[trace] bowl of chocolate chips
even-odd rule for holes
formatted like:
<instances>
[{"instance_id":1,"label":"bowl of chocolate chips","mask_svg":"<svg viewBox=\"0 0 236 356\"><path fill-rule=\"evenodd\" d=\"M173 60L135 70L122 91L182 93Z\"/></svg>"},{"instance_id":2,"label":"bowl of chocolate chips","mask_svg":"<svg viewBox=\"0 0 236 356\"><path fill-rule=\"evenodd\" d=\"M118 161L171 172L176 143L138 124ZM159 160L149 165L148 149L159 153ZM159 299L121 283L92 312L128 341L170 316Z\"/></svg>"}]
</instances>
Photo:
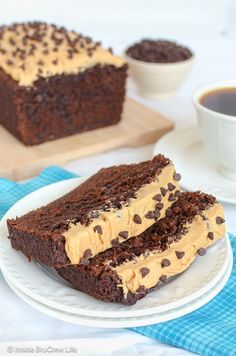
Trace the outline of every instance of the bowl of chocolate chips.
<instances>
[{"instance_id":1,"label":"bowl of chocolate chips","mask_svg":"<svg viewBox=\"0 0 236 356\"><path fill-rule=\"evenodd\" d=\"M174 95L177 90L185 80L191 69L194 60L194 56L191 50L175 42L164 40L143 39L139 42L133 44L125 50L124 56L129 65L129 74L136 85L138 92L141 96L154 99Z\"/></svg>"}]
</instances>

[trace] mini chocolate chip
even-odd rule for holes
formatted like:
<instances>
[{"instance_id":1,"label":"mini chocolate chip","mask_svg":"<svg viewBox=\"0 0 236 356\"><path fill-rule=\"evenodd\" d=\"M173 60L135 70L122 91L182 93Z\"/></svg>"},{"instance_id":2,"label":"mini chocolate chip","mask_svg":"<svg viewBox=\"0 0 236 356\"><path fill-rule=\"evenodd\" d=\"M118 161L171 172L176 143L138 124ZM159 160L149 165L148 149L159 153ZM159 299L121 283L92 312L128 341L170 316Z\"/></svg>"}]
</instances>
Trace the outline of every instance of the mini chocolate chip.
<instances>
[{"instance_id":1,"label":"mini chocolate chip","mask_svg":"<svg viewBox=\"0 0 236 356\"><path fill-rule=\"evenodd\" d=\"M80 263L81 265L88 266L90 263L89 259L85 258L82 258L80 261Z\"/></svg>"},{"instance_id":2,"label":"mini chocolate chip","mask_svg":"<svg viewBox=\"0 0 236 356\"><path fill-rule=\"evenodd\" d=\"M181 196L181 191L180 190L176 190L174 194L176 196L174 197L178 197L177 198Z\"/></svg>"},{"instance_id":3,"label":"mini chocolate chip","mask_svg":"<svg viewBox=\"0 0 236 356\"><path fill-rule=\"evenodd\" d=\"M13 65L14 62L12 60L8 59L7 62L8 65Z\"/></svg>"},{"instance_id":4,"label":"mini chocolate chip","mask_svg":"<svg viewBox=\"0 0 236 356\"><path fill-rule=\"evenodd\" d=\"M180 181L181 179L181 175L178 173L174 173L173 178L175 181Z\"/></svg>"},{"instance_id":5,"label":"mini chocolate chip","mask_svg":"<svg viewBox=\"0 0 236 356\"><path fill-rule=\"evenodd\" d=\"M83 255L83 258L87 259L92 256L92 253L90 249L86 249Z\"/></svg>"},{"instance_id":6,"label":"mini chocolate chip","mask_svg":"<svg viewBox=\"0 0 236 356\"><path fill-rule=\"evenodd\" d=\"M155 212L153 211L149 211L149 212L145 214L145 217L148 219L154 219L155 217Z\"/></svg>"},{"instance_id":7,"label":"mini chocolate chip","mask_svg":"<svg viewBox=\"0 0 236 356\"><path fill-rule=\"evenodd\" d=\"M111 241L111 245L114 247L118 246L119 244L119 238L117 237L116 239L112 239Z\"/></svg>"},{"instance_id":8,"label":"mini chocolate chip","mask_svg":"<svg viewBox=\"0 0 236 356\"><path fill-rule=\"evenodd\" d=\"M150 271L149 268L145 267L141 268L140 271L143 279Z\"/></svg>"},{"instance_id":9,"label":"mini chocolate chip","mask_svg":"<svg viewBox=\"0 0 236 356\"><path fill-rule=\"evenodd\" d=\"M172 216L172 212L171 208L166 209L166 212L165 213L167 217L171 217Z\"/></svg>"},{"instance_id":10,"label":"mini chocolate chip","mask_svg":"<svg viewBox=\"0 0 236 356\"><path fill-rule=\"evenodd\" d=\"M153 200L155 200L159 202L163 199L162 198L161 194L156 194L153 198Z\"/></svg>"},{"instance_id":11,"label":"mini chocolate chip","mask_svg":"<svg viewBox=\"0 0 236 356\"><path fill-rule=\"evenodd\" d=\"M177 259L182 259L184 257L185 253L186 252L180 251L175 251L175 252Z\"/></svg>"},{"instance_id":12,"label":"mini chocolate chip","mask_svg":"<svg viewBox=\"0 0 236 356\"><path fill-rule=\"evenodd\" d=\"M133 221L137 224L142 224L142 220L140 216L137 214L135 214L133 218Z\"/></svg>"},{"instance_id":13,"label":"mini chocolate chip","mask_svg":"<svg viewBox=\"0 0 236 356\"><path fill-rule=\"evenodd\" d=\"M122 231L117 235L125 239L129 238L128 237L128 231Z\"/></svg>"},{"instance_id":14,"label":"mini chocolate chip","mask_svg":"<svg viewBox=\"0 0 236 356\"><path fill-rule=\"evenodd\" d=\"M206 253L206 249L204 248L199 248L197 251L198 255L200 256L204 256Z\"/></svg>"},{"instance_id":15,"label":"mini chocolate chip","mask_svg":"<svg viewBox=\"0 0 236 356\"><path fill-rule=\"evenodd\" d=\"M163 259L162 262L162 268L165 267L167 267L171 265L171 263L169 259Z\"/></svg>"},{"instance_id":16,"label":"mini chocolate chip","mask_svg":"<svg viewBox=\"0 0 236 356\"><path fill-rule=\"evenodd\" d=\"M93 229L93 231L98 233L100 234L104 233L102 231L102 227L100 225L96 225Z\"/></svg>"},{"instance_id":17,"label":"mini chocolate chip","mask_svg":"<svg viewBox=\"0 0 236 356\"><path fill-rule=\"evenodd\" d=\"M171 184L173 183L168 183L168 187L169 191L173 191L175 189L175 185Z\"/></svg>"},{"instance_id":18,"label":"mini chocolate chip","mask_svg":"<svg viewBox=\"0 0 236 356\"><path fill-rule=\"evenodd\" d=\"M162 203L157 203L155 207L156 209L161 210L164 206L164 204Z\"/></svg>"},{"instance_id":19,"label":"mini chocolate chip","mask_svg":"<svg viewBox=\"0 0 236 356\"><path fill-rule=\"evenodd\" d=\"M207 236L210 240L214 240L214 233L213 232L209 232Z\"/></svg>"},{"instance_id":20,"label":"mini chocolate chip","mask_svg":"<svg viewBox=\"0 0 236 356\"><path fill-rule=\"evenodd\" d=\"M145 286L141 285L137 290L136 292L139 294L144 295L146 294L146 290Z\"/></svg>"},{"instance_id":21,"label":"mini chocolate chip","mask_svg":"<svg viewBox=\"0 0 236 356\"><path fill-rule=\"evenodd\" d=\"M161 215L159 210L155 210L154 214L155 212L155 220L157 220L160 216Z\"/></svg>"},{"instance_id":22,"label":"mini chocolate chip","mask_svg":"<svg viewBox=\"0 0 236 356\"><path fill-rule=\"evenodd\" d=\"M225 221L222 217L218 216L216 218L216 223L219 224L219 225L224 223Z\"/></svg>"},{"instance_id":23,"label":"mini chocolate chip","mask_svg":"<svg viewBox=\"0 0 236 356\"><path fill-rule=\"evenodd\" d=\"M168 198L168 200L172 202L176 200L176 199L173 193L171 193Z\"/></svg>"},{"instance_id":24,"label":"mini chocolate chip","mask_svg":"<svg viewBox=\"0 0 236 356\"><path fill-rule=\"evenodd\" d=\"M166 275L162 275L159 279L161 282L166 283L168 278L167 277Z\"/></svg>"},{"instance_id":25,"label":"mini chocolate chip","mask_svg":"<svg viewBox=\"0 0 236 356\"><path fill-rule=\"evenodd\" d=\"M161 187L160 190L162 194L163 197L167 194L168 190L163 187Z\"/></svg>"},{"instance_id":26,"label":"mini chocolate chip","mask_svg":"<svg viewBox=\"0 0 236 356\"><path fill-rule=\"evenodd\" d=\"M53 66L54 65L57 65L58 63L58 59L56 59L52 61Z\"/></svg>"}]
</instances>

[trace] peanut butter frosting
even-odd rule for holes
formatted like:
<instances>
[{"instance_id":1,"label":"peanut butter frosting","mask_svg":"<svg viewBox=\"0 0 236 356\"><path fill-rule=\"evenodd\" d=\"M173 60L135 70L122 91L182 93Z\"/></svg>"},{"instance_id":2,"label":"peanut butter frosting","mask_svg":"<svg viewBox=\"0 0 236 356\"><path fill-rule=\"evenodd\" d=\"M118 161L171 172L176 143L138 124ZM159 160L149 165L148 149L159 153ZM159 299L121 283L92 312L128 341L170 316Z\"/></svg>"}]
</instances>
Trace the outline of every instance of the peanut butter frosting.
<instances>
[{"instance_id":1,"label":"peanut butter frosting","mask_svg":"<svg viewBox=\"0 0 236 356\"><path fill-rule=\"evenodd\" d=\"M11 26L3 26L0 30L0 68L21 86L32 86L35 81L41 77L46 78L57 75L64 74L77 74L98 64L103 65L112 65L120 68L125 62L121 57L113 55L111 51L103 48L99 42L94 42L88 37L83 36L73 31L68 31L63 28L60 28L54 25L48 25L44 23L24 23L22 24L15 24Z\"/></svg>"},{"instance_id":2,"label":"peanut butter frosting","mask_svg":"<svg viewBox=\"0 0 236 356\"><path fill-rule=\"evenodd\" d=\"M97 218L94 218L90 224L85 226L80 223L75 224L71 222L67 231L63 234L65 238L65 251L71 263L74 264L85 263L87 259L96 255L132 237L139 235L157 221L165 216L166 209L170 207L173 202L177 199L179 192L179 182L174 179L176 175L173 164L169 164L158 174L152 182L144 185L136 192L136 197L131 199L128 203L121 204L121 209L112 209L109 211L100 211Z\"/></svg>"},{"instance_id":3,"label":"peanut butter frosting","mask_svg":"<svg viewBox=\"0 0 236 356\"><path fill-rule=\"evenodd\" d=\"M200 215L196 215L191 223L186 224L186 232L179 241L170 244L169 248L163 252L157 251L153 251L147 254L147 253L141 255L134 260L123 263L113 268L122 282L119 286L122 287L125 297L127 296L128 292L136 293L141 288L151 288L155 286L161 281L166 281L168 277L176 275L186 270L195 259L197 254L201 255L205 254L205 249L211 245L217 240L221 238L225 235L226 230L223 218L224 214L223 208L220 204L216 203L214 205Z\"/></svg>"}]
</instances>

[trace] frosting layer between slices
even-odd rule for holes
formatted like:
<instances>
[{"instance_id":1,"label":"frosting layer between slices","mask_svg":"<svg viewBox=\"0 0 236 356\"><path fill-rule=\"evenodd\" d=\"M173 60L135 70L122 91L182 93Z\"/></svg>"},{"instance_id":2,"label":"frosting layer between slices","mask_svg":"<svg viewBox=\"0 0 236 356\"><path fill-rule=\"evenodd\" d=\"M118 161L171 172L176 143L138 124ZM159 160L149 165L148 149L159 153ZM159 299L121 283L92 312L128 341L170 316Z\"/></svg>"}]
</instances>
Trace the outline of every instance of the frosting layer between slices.
<instances>
[{"instance_id":1,"label":"frosting layer between slices","mask_svg":"<svg viewBox=\"0 0 236 356\"><path fill-rule=\"evenodd\" d=\"M123 263L113 268L122 282L118 287L122 287L125 296L127 296L128 292L135 293L139 290L140 287L148 289L157 285L160 281L165 280L169 277L176 275L187 269L194 260L198 254L201 255L205 254L205 249L211 245L217 240L223 237L226 231L224 220L224 212L222 206L216 202L213 206L194 217L191 223L187 223L184 228L186 232L182 236L179 241L171 243L168 249L163 252L158 251L154 251L147 253L141 255L134 260Z\"/></svg>"},{"instance_id":2,"label":"frosting layer between slices","mask_svg":"<svg viewBox=\"0 0 236 356\"><path fill-rule=\"evenodd\" d=\"M179 191L179 182L174 179L175 173L174 165L169 164L159 173L151 183L146 184L136 192L136 197L131 199L128 204L122 204L121 209L112 209L109 211L99 211L98 217L93 219L89 225L85 226L80 223L75 224L71 222L67 231L63 233L65 240L65 248L67 256L72 264L86 263L87 259L96 255L132 237L139 235L157 221L165 216L166 209L168 209L177 198Z\"/></svg>"}]
</instances>

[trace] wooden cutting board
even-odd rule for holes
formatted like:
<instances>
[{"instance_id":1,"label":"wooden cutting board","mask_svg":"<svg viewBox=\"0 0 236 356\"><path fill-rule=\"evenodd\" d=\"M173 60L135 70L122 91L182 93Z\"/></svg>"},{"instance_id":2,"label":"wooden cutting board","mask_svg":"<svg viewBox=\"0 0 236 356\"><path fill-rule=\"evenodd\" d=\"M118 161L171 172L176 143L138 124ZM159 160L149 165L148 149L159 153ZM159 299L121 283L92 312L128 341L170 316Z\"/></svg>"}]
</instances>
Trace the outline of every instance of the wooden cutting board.
<instances>
[{"instance_id":1,"label":"wooden cutting board","mask_svg":"<svg viewBox=\"0 0 236 356\"><path fill-rule=\"evenodd\" d=\"M15 180L19 180L31 177L37 174L45 167L49 165L62 164L89 155L96 154L123 146L130 147L153 143L164 134L173 128L173 121L131 99L127 98L124 108L123 115L121 122L117 125L99 129L92 131L83 133L41 144L37 146L26 147L0 125L0 177L9 178Z\"/></svg>"}]
</instances>

